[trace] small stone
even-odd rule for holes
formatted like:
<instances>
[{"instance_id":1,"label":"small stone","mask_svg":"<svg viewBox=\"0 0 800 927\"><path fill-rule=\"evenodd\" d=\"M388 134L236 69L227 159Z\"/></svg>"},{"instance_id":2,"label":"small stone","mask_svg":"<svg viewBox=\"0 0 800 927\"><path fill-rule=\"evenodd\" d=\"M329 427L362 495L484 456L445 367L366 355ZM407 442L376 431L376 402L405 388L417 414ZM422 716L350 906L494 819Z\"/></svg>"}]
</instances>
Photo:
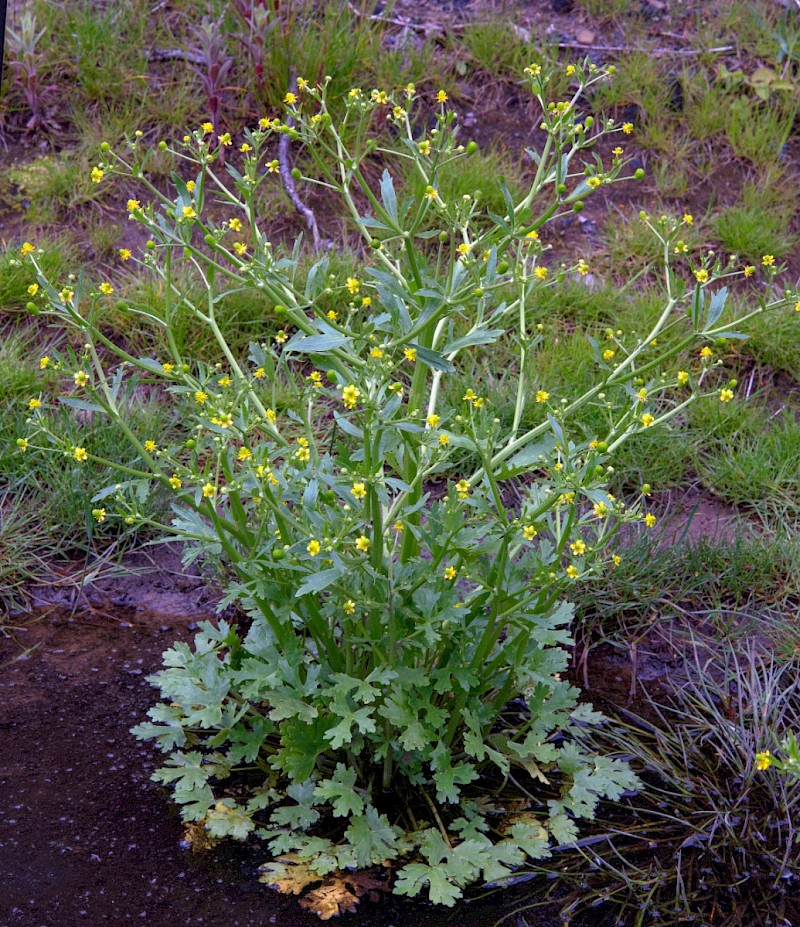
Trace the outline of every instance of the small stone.
<instances>
[{"instance_id":1,"label":"small stone","mask_svg":"<svg viewBox=\"0 0 800 927\"><path fill-rule=\"evenodd\" d=\"M595 34L591 31L587 29L582 29L576 35L576 40L579 44L586 45L590 45L594 43L595 39Z\"/></svg>"}]
</instances>

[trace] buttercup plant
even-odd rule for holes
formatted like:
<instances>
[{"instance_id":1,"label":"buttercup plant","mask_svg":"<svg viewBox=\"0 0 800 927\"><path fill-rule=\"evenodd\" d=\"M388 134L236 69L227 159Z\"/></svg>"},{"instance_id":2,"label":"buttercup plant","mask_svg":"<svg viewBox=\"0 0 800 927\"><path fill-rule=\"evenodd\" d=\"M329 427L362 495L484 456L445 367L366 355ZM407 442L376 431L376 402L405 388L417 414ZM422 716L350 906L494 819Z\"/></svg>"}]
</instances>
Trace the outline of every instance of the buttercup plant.
<instances>
[{"instance_id":1,"label":"buttercup plant","mask_svg":"<svg viewBox=\"0 0 800 927\"><path fill-rule=\"evenodd\" d=\"M332 117L326 82L316 88L301 78L285 102L295 125L267 116L236 140L205 123L171 149L186 168L167 197L147 179L148 153L135 135L122 152L105 147L92 179L106 184L112 175L131 181L129 215L150 236L141 254L119 253L158 279L173 302L163 320L136 306L122 307L163 329L170 356L135 358L108 335L102 318L114 295L110 282L47 280L30 243L21 250L36 274L34 308L78 329L84 354L47 360L70 378L72 407L117 418L135 456L134 463L103 460L86 444L67 447L48 426L47 405L33 406L21 447L115 467L122 481L97 491L95 518L150 523L187 543L186 557L221 563L228 590L220 608L237 602L250 623L204 623L192 646L176 642L153 680L165 698L134 731L170 755L155 778L171 785L184 817L212 837L258 838L265 846L264 881L298 893L327 877L391 862L397 871L392 890L451 905L471 882L501 882L524 862L577 839L577 820L592 817L600 797L615 799L639 783L624 763L582 750L569 736L577 727L602 721L565 680L572 612L566 599L571 582L615 566L605 549L623 521L656 519L643 506L649 487L631 505L613 497L607 486L616 448L633 433L667 423L702 394L730 400L736 383L711 378L717 339L732 336L721 279L742 273L709 254L687 272L679 234L692 217L645 219L663 244L665 304L646 335L632 340L613 330L596 346L597 382L581 396L560 396L525 373L541 338L531 317L539 292L591 269L585 260L568 267L548 261L547 224L578 211L597 188L629 178L622 146L614 147L610 163L581 157L607 135L629 135L632 127L578 116L581 95L614 71L587 63L569 66L575 96L559 103L545 101L549 73L531 65L524 78L541 107L544 139L528 192L499 215L485 212L477 195L448 203L439 194L440 178L476 147L462 142L444 90L436 97L435 124L426 132L415 86L397 92L351 90ZM364 246L363 267L343 283L330 276L325 256L304 272L300 252L273 247L259 224L257 196L278 170L272 142L284 132L303 147L317 183L340 200ZM502 343L516 350L516 398L512 420L504 426L478 381L465 384L456 403L443 400L445 378L456 378L472 354ZM263 293L265 310L283 326L272 343L254 342L246 359L234 355L216 320L219 300L245 290ZM183 434L168 442L134 432L126 421L126 396L142 382L159 385L182 412ZM220 363L208 367L180 354L169 328L177 312L190 313L210 330L219 346ZM173 522L160 526L142 512L142 501L155 486L173 495ZM425 193L417 199L394 187L401 161L421 174ZM605 410L605 433L584 435L578 413L592 403ZM281 411L274 398L281 387L302 382L293 407ZM376 113L394 124L391 143L371 132ZM189 272L202 284L203 303L192 302L184 287ZM795 297L763 298L749 315L784 306ZM674 360L696 342L698 360L685 371ZM378 190L367 179L376 161L385 166ZM358 898L345 890L336 903L349 910ZM431 497L432 481L447 485L441 499ZM456 460L470 460L471 473L454 469ZM216 169L223 148L227 178Z\"/></svg>"}]
</instances>

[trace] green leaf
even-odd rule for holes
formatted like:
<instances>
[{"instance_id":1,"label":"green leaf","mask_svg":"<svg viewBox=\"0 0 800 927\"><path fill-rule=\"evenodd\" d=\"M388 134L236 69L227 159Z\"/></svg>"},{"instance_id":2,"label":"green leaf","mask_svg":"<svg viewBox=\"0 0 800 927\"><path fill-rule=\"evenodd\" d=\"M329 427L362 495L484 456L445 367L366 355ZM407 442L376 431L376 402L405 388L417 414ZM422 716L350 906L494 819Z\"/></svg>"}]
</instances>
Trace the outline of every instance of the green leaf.
<instances>
[{"instance_id":1,"label":"green leaf","mask_svg":"<svg viewBox=\"0 0 800 927\"><path fill-rule=\"evenodd\" d=\"M375 733L376 725L372 715L372 707L366 707L347 713L338 724L328 730L325 736L333 749L338 749L344 745L350 743L353 738L352 729L354 724L361 733Z\"/></svg>"},{"instance_id":2,"label":"green leaf","mask_svg":"<svg viewBox=\"0 0 800 927\"><path fill-rule=\"evenodd\" d=\"M76 410L87 412L102 413L106 411L103 406L98 403L71 397L59 397L59 402L64 405Z\"/></svg>"},{"instance_id":3,"label":"green leaf","mask_svg":"<svg viewBox=\"0 0 800 927\"><path fill-rule=\"evenodd\" d=\"M578 830L574 821L568 817L565 813L560 813L550 818L548 822L548 828L552 837L555 841L557 846L564 846L574 844L578 838Z\"/></svg>"},{"instance_id":4,"label":"green leaf","mask_svg":"<svg viewBox=\"0 0 800 927\"><path fill-rule=\"evenodd\" d=\"M327 588L343 576L347 571L343 563L340 562L331 568L308 574L302 581L295 592L295 597L298 598L310 593L316 594Z\"/></svg>"},{"instance_id":5,"label":"green leaf","mask_svg":"<svg viewBox=\"0 0 800 927\"><path fill-rule=\"evenodd\" d=\"M451 755L449 749L441 740L433 752L431 759L431 767L434 771L433 777L436 788L437 801L456 804L460 798L460 792L459 785L465 785L478 778L478 773L472 765L467 763L460 763L451 766Z\"/></svg>"},{"instance_id":6,"label":"green leaf","mask_svg":"<svg viewBox=\"0 0 800 927\"><path fill-rule=\"evenodd\" d=\"M382 174L380 188L382 201L387 213L393 222L396 229L399 230L399 226L397 200L392 178L388 170L386 168Z\"/></svg>"},{"instance_id":7,"label":"green leaf","mask_svg":"<svg viewBox=\"0 0 800 927\"><path fill-rule=\"evenodd\" d=\"M349 826L345 832L345 836L352 846L357 866L363 868L396 858L399 852L398 839L402 831L391 824L386 816L378 813L372 806L367 806L365 814L352 818Z\"/></svg>"},{"instance_id":8,"label":"green leaf","mask_svg":"<svg viewBox=\"0 0 800 927\"><path fill-rule=\"evenodd\" d=\"M449 355L467 347L492 344L505 334L505 329L488 329L480 328L448 343L442 350L443 355Z\"/></svg>"},{"instance_id":9,"label":"green leaf","mask_svg":"<svg viewBox=\"0 0 800 927\"><path fill-rule=\"evenodd\" d=\"M446 373L454 373L455 369L451 363L440 353L431 349L419 346L417 349L417 359L425 365L435 370Z\"/></svg>"},{"instance_id":10,"label":"green leaf","mask_svg":"<svg viewBox=\"0 0 800 927\"><path fill-rule=\"evenodd\" d=\"M728 292L727 288L724 287L713 294L709 302L704 328L706 331L712 328L723 312L727 300Z\"/></svg>"},{"instance_id":11,"label":"green leaf","mask_svg":"<svg viewBox=\"0 0 800 927\"><path fill-rule=\"evenodd\" d=\"M393 890L395 894L410 896L416 896L428 884L430 900L434 903L452 907L462 895L461 889L452 884L439 869L422 863L410 863L399 870Z\"/></svg>"},{"instance_id":12,"label":"green leaf","mask_svg":"<svg viewBox=\"0 0 800 927\"><path fill-rule=\"evenodd\" d=\"M255 829L255 825L250 815L240 809L232 799L225 799L218 802L207 813L205 826L210 835L217 838L232 837L239 840L245 840L250 833Z\"/></svg>"},{"instance_id":13,"label":"green leaf","mask_svg":"<svg viewBox=\"0 0 800 927\"><path fill-rule=\"evenodd\" d=\"M350 345L349 339L343 334L333 331L324 334L305 336L298 334L291 338L284 346L284 353L292 352L301 353L324 353Z\"/></svg>"},{"instance_id":14,"label":"green leaf","mask_svg":"<svg viewBox=\"0 0 800 927\"><path fill-rule=\"evenodd\" d=\"M315 788L314 793L315 797L331 803L334 817L346 817L350 815L361 815L364 808L364 802L361 796L356 790L356 772L339 762L332 777L321 781Z\"/></svg>"}]
</instances>

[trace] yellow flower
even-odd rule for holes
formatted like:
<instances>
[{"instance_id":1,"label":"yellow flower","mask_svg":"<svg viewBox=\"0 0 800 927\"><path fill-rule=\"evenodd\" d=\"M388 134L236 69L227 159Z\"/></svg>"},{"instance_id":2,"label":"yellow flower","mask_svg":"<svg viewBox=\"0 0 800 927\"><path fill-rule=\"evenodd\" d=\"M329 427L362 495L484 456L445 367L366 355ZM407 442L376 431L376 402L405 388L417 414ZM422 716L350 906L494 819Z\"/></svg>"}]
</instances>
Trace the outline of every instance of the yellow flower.
<instances>
[{"instance_id":1,"label":"yellow flower","mask_svg":"<svg viewBox=\"0 0 800 927\"><path fill-rule=\"evenodd\" d=\"M308 375L307 379L311 384L314 388L318 389L322 388L322 374L318 371L313 371Z\"/></svg>"},{"instance_id":2,"label":"yellow flower","mask_svg":"<svg viewBox=\"0 0 800 927\"><path fill-rule=\"evenodd\" d=\"M217 384L222 388L230 386L232 381L228 375L221 377Z\"/></svg>"},{"instance_id":3,"label":"yellow flower","mask_svg":"<svg viewBox=\"0 0 800 927\"><path fill-rule=\"evenodd\" d=\"M654 416L650 413L646 413L641 416L641 422L644 427L650 427L654 424L655 420Z\"/></svg>"},{"instance_id":4,"label":"yellow flower","mask_svg":"<svg viewBox=\"0 0 800 927\"><path fill-rule=\"evenodd\" d=\"M359 292L361 283L359 279L355 277L348 277L346 280L346 286L350 294L355 294Z\"/></svg>"},{"instance_id":5,"label":"yellow flower","mask_svg":"<svg viewBox=\"0 0 800 927\"><path fill-rule=\"evenodd\" d=\"M621 558L619 555L615 554L613 555L612 556L612 560L615 566L619 566L621 563Z\"/></svg>"},{"instance_id":6,"label":"yellow flower","mask_svg":"<svg viewBox=\"0 0 800 927\"><path fill-rule=\"evenodd\" d=\"M574 565L570 564L566 569L566 575L571 579L576 579L579 575L579 570Z\"/></svg>"},{"instance_id":7,"label":"yellow flower","mask_svg":"<svg viewBox=\"0 0 800 927\"><path fill-rule=\"evenodd\" d=\"M689 375L687 371L680 370L677 374L677 380L680 385L686 385L689 381Z\"/></svg>"},{"instance_id":8,"label":"yellow flower","mask_svg":"<svg viewBox=\"0 0 800 927\"><path fill-rule=\"evenodd\" d=\"M252 150L252 147L247 143L243 143L240 147L240 151L243 153L247 153Z\"/></svg>"},{"instance_id":9,"label":"yellow flower","mask_svg":"<svg viewBox=\"0 0 800 927\"><path fill-rule=\"evenodd\" d=\"M657 520L655 515L649 513L646 514L644 519L646 526L650 528L655 526Z\"/></svg>"},{"instance_id":10,"label":"yellow flower","mask_svg":"<svg viewBox=\"0 0 800 927\"><path fill-rule=\"evenodd\" d=\"M354 409L361 394L361 391L354 385L351 384L344 387L342 391L342 400L347 409Z\"/></svg>"},{"instance_id":11,"label":"yellow flower","mask_svg":"<svg viewBox=\"0 0 800 927\"><path fill-rule=\"evenodd\" d=\"M214 132L214 125L210 122L204 122L200 127L204 134L208 134Z\"/></svg>"},{"instance_id":12,"label":"yellow flower","mask_svg":"<svg viewBox=\"0 0 800 927\"><path fill-rule=\"evenodd\" d=\"M441 420L439 415L432 413L426 417L426 425L430 428L436 428L439 424Z\"/></svg>"},{"instance_id":13,"label":"yellow flower","mask_svg":"<svg viewBox=\"0 0 800 927\"><path fill-rule=\"evenodd\" d=\"M584 554L586 550L586 545L580 538L570 545L570 548L575 555L580 555Z\"/></svg>"},{"instance_id":14,"label":"yellow flower","mask_svg":"<svg viewBox=\"0 0 800 927\"><path fill-rule=\"evenodd\" d=\"M232 144L230 133L227 132L217 136L219 144L223 146L230 147Z\"/></svg>"},{"instance_id":15,"label":"yellow flower","mask_svg":"<svg viewBox=\"0 0 800 927\"><path fill-rule=\"evenodd\" d=\"M27 291L30 296L34 296L38 293L39 287L38 283L34 283L28 286Z\"/></svg>"},{"instance_id":16,"label":"yellow flower","mask_svg":"<svg viewBox=\"0 0 800 927\"><path fill-rule=\"evenodd\" d=\"M379 359L383 358L384 354L383 350L377 347L373 347L369 352L369 356L374 359Z\"/></svg>"},{"instance_id":17,"label":"yellow flower","mask_svg":"<svg viewBox=\"0 0 800 927\"><path fill-rule=\"evenodd\" d=\"M194 393L194 399L197 404L202 405L206 402L208 398L208 394L203 390L199 390Z\"/></svg>"},{"instance_id":18,"label":"yellow flower","mask_svg":"<svg viewBox=\"0 0 800 927\"><path fill-rule=\"evenodd\" d=\"M577 265L577 270L581 276L585 276L589 273L590 269L590 265L580 258Z\"/></svg>"},{"instance_id":19,"label":"yellow flower","mask_svg":"<svg viewBox=\"0 0 800 927\"><path fill-rule=\"evenodd\" d=\"M46 355L39 359L39 365L40 369L45 369L49 366L51 362L51 358Z\"/></svg>"},{"instance_id":20,"label":"yellow flower","mask_svg":"<svg viewBox=\"0 0 800 927\"><path fill-rule=\"evenodd\" d=\"M693 225L694 220L692 215L688 213L683 214L683 223L690 226Z\"/></svg>"},{"instance_id":21,"label":"yellow flower","mask_svg":"<svg viewBox=\"0 0 800 927\"><path fill-rule=\"evenodd\" d=\"M297 97L294 93L290 91L285 96L283 102L288 105L294 105L297 101Z\"/></svg>"},{"instance_id":22,"label":"yellow flower","mask_svg":"<svg viewBox=\"0 0 800 927\"><path fill-rule=\"evenodd\" d=\"M87 373L82 370L78 370L73 376L74 383L78 387L82 387L86 385L89 381L89 377Z\"/></svg>"},{"instance_id":23,"label":"yellow flower","mask_svg":"<svg viewBox=\"0 0 800 927\"><path fill-rule=\"evenodd\" d=\"M646 400L647 396L647 388L642 388L635 394L638 399L642 401Z\"/></svg>"},{"instance_id":24,"label":"yellow flower","mask_svg":"<svg viewBox=\"0 0 800 927\"><path fill-rule=\"evenodd\" d=\"M107 282L104 282L99 285L99 291L104 295L111 295L113 292L113 286Z\"/></svg>"},{"instance_id":25,"label":"yellow flower","mask_svg":"<svg viewBox=\"0 0 800 927\"><path fill-rule=\"evenodd\" d=\"M126 248L120 248L118 252L119 256L122 261L126 261L130 259L131 255L131 251Z\"/></svg>"},{"instance_id":26,"label":"yellow flower","mask_svg":"<svg viewBox=\"0 0 800 927\"><path fill-rule=\"evenodd\" d=\"M408 347L404 349L404 357L406 361L412 362L416 360L417 356L417 350L412 347Z\"/></svg>"},{"instance_id":27,"label":"yellow flower","mask_svg":"<svg viewBox=\"0 0 800 927\"><path fill-rule=\"evenodd\" d=\"M195 189L196 184L194 180L190 180L186 182L186 187L188 192L193 193Z\"/></svg>"},{"instance_id":28,"label":"yellow flower","mask_svg":"<svg viewBox=\"0 0 800 927\"><path fill-rule=\"evenodd\" d=\"M104 172L100 167L95 166L92 170L90 175L92 182L96 183L100 183L104 176Z\"/></svg>"},{"instance_id":29,"label":"yellow flower","mask_svg":"<svg viewBox=\"0 0 800 927\"><path fill-rule=\"evenodd\" d=\"M775 263L775 259L773 255L766 254L762 256L761 260L761 264L766 267L772 267Z\"/></svg>"},{"instance_id":30,"label":"yellow flower","mask_svg":"<svg viewBox=\"0 0 800 927\"><path fill-rule=\"evenodd\" d=\"M42 403L39 398L31 398L28 403L28 408L32 411L36 409L41 407Z\"/></svg>"},{"instance_id":31,"label":"yellow flower","mask_svg":"<svg viewBox=\"0 0 800 927\"><path fill-rule=\"evenodd\" d=\"M695 271L695 276L698 282L703 283L707 282L709 278L709 275L707 270L703 268Z\"/></svg>"},{"instance_id":32,"label":"yellow flower","mask_svg":"<svg viewBox=\"0 0 800 927\"><path fill-rule=\"evenodd\" d=\"M424 195L427 200L431 201L435 201L438 197L438 190L432 186L428 186Z\"/></svg>"},{"instance_id":33,"label":"yellow flower","mask_svg":"<svg viewBox=\"0 0 800 927\"><path fill-rule=\"evenodd\" d=\"M547 268L542 266L540 266L535 268L534 275L539 279L543 280L547 278L549 272Z\"/></svg>"},{"instance_id":34,"label":"yellow flower","mask_svg":"<svg viewBox=\"0 0 800 927\"><path fill-rule=\"evenodd\" d=\"M143 446L145 450L149 453L153 452L157 449L157 445L154 440L150 439L145 441Z\"/></svg>"},{"instance_id":35,"label":"yellow flower","mask_svg":"<svg viewBox=\"0 0 800 927\"><path fill-rule=\"evenodd\" d=\"M17 445L24 453L28 448L29 443L27 438L18 438L16 442Z\"/></svg>"},{"instance_id":36,"label":"yellow flower","mask_svg":"<svg viewBox=\"0 0 800 927\"><path fill-rule=\"evenodd\" d=\"M128 212L131 213L135 212L137 210L141 209L141 203L138 199L134 199L130 198L132 199L128 199L126 206Z\"/></svg>"},{"instance_id":37,"label":"yellow flower","mask_svg":"<svg viewBox=\"0 0 800 927\"><path fill-rule=\"evenodd\" d=\"M469 387L462 398L465 401L472 403L478 398L477 394Z\"/></svg>"},{"instance_id":38,"label":"yellow flower","mask_svg":"<svg viewBox=\"0 0 800 927\"><path fill-rule=\"evenodd\" d=\"M438 437L438 442L441 447L445 447L449 445L450 439L447 434L443 434Z\"/></svg>"},{"instance_id":39,"label":"yellow flower","mask_svg":"<svg viewBox=\"0 0 800 927\"><path fill-rule=\"evenodd\" d=\"M746 265L743 269L743 274L745 278L749 278L751 276L755 273L755 267L752 265Z\"/></svg>"},{"instance_id":40,"label":"yellow flower","mask_svg":"<svg viewBox=\"0 0 800 927\"><path fill-rule=\"evenodd\" d=\"M20 249L20 253L25 256L35 251L35 246L29 242L24 242Z\"/></svg>"},{"instance_id":41,"label":"yellow flower","mask_svg":"<svg viewBox=\"0 0 800 927\"><path fill-rule=\"evenodd\" d=\"M202 488L202 493L203 497L209 499L214 497L216 493L216 487L208 481Z\"/></svg>"},{"instance_id":42,"label":"yellow flower","mask_svg":"<svg viewBox=\"0 0 800 927\"><path fill-rule=\"evenodd\" d=\"M593 512L595 516L602 519L607 515L608 511L608 507L605 502L600 501L600 502L594 504L593 508Z\"/></svg>"},{"instance_id":43,"label":"yellow flower","mask_svg":"<svg viewBox=\"0 0 800 927\"><path fill-rule=\"evenodd\" d=\"M756 753L755 757L757 770L763 771L768 769L772 764L773 760L769 749L761 752Z\"/></svg>"},{"instance_id":44,"label":"yellow flower","mask_svg":"<svg viewBox=\"0 0 800 927\"><path fill-rule=\"evenodd\" d=\"M622 130L624 134L629 135L633 132L634 127L632 123L627 122L622 124Z\"/></svg>"},{"instance_id":45,"label":"yellow flower","mask_svg":"<svg viewBox=\"0 0 800 927\"><path fill-rule=\"evenodd\" d=\"M246 254L247 250L247 245L240 242L236 242L233 246L234 250L238 256L242 256Z\"/></svg>"},{"instance_id":46,"label":"yellow flower","mask_svg":"<svg viewBox=\"0 0 800 927\"><path fill-rule=\"evenodd\" d=\"M445 580L451 581L456 578L457 573L457 569L452 566L448 566L444 571L444 576Z\"/></svg>"},{"instance_id":47,"label":"yellow flower","mask_svg":"<svg viewBox=\"0 0 800 927\"><path fill-rule=\"evenodd\" d=\"M269 173L275 173L279 171L280 167L278 159L274 159L267 163L267 168Z\"/></svg>"},{"instance_id":48,"label":"yellow flower","mask_svg":"<svg viewBox=\"0 0 800 927\"><path fill-rule=\"evenodd\" d=\"M467 255L471 250L471 245L467 243L463 242L457 246L456 250L459 254L463 255Z\"/></svg>"},{"instance_id":49,"label":"yellow flower","mask_svg":"<svg viewBox=\"0 0 800 927\"><path fill-rule=\"evenodd\" d=\"M245 461L252 458L252 451L248 448L244 446L238 449L237 456L238 461Z\"/></svg>"},{"instance_id":50,"label":"yellow flower","mask_svg":"<svg viewBox=\"0 0 800 927\"><path fill-rule=\"evenodd\" d=\"M600 186L602 182L599 177L594 176L588 178L586 182L588 186L592 189L596 189Z\"/></svg>"},{"instance_id":51,"label":"yellow flower","mask_svg":"<svg viewBox=\"0 0 800 927\"><path fill-rule=\"evenodd\" d=\"M531 230L526 234L525 238L529 240L535 240L533 241L539 240L539 233L535 230Z\"/></svg>"},{"instance_id":52,"label":"yellow flower","mask_svg":"<svg viewBox=\"0 0 800 927\"><path fill-rule=\"evenodd\" d=\"M276 420L276 413L274 409L267 409L267 419L273 424Z\"/></svg>"},{"instance_id":53,"label":"yellow flower","mask_svg":"<svg viewBox=\"0 0 800 927\"><path fill-rule=\"evenodd\" d=\"M97 508L92 510L92 515L99 524L106 520L106 508Z\"/></svg>"},{"instance_id":54,"label":"yellow flower","mask_svg":"<svg viewBox=\"0 0 800 927\"><path fill-rule=\"evenodd\" d=\"M724 388L719 390L719 397L721 402L726 403L732 400L734 395L733 390L726 388Z\"/></svg>"},{"instance_id":55,"label":"yellow flower","mask_svg":"<svg viewBox=\"0 0 800 927\"><path fill-rule=\"evenodd\" d=\"M800 301L798 301L795 305L795 311L800 312Z\"/></svg>"},{"instance_id":56,"label":"yellow flower","mask_svg":"<svg viewBox=\"0 0 800 927\"><path fill-rule=\"evenodd\" d=\"M348 615L352 615L355 611L355 604L352 600L348 599L343 606L343 611Z\"/></svg>"},{"instance_id":57,"label":"yellow flower","mask_svg":"<svg viewBox=\"0 0 800 927\"><path fill-rule=\"evenodd\" d=\"M675 254L683 254L688 253L689 249L687 244L682 240L678 240L673 250Z\"/></svg>"},{"instance_id":58,"label":"yellow flower","mask_svg":"<svg viewBox=\"0 0 800 927\"><path fill-rule=\"evenodd\" d=\"M238 232L242 230L242 224L240 218L234 218L229 221L229 226L233 231Z\"/></svg>"},{"instance_id":59,"label":"yellow flower","mask_svg":"<svg viewBox=\"0 0 800 927\"><path fill-rule=\"evenodd\" d=\"M74 291L67 288L65 288L60 291L59 295L60 299L64 302L71 302L74 297Z\"/></svg>"},{"instance_id":60,"label":"yellow flower","mask_svg":"<svg viewBox=\"0 0 800 927\"><path fill-rule=\"evenodd\" d=\"M535 403L544 403L550 398L550 393L544 390L537 390L535 397Z\"/></svg>"},{"instance_id":61,"label":"yellow flower","mask_svg":"<svg viewBox=\"0 0 800 927\"><path fill-rule=\"evenodd\" d=\"M196 217L196 212L194 208L190 205L182 206L182 218L192 218Z\"/></svg>"},{"instance_id":62,"label":"yellow flower","mask_svg":"<svg viewBox=\"0 0 800 927\"><path fill-rule=\"evenodd\" d=\"M368 552L370 545L370 541L368 537L362 534L357 538L355 543L356 549L360 552Z\"/></svg>"},{"instance_id":63,"label":"yellow flower","mask_svg":"<svg viewBox=\"0 0 800 927\"><path fill-rule=\"evenodd\" d=\"M255 379L263 379L265 376L265 369L262 367L257 367L254 372L253 375Z\"/></svg>"},{"instance_id":64,"label":"yellow flower","mask_svg":"<svg viewBox=\"0 0 800 927\"><path fill-rule=\"evenodd\" d=\"M439 90L437 93L437 102L441 104L446 102L448 99L447 93L443 90Z\"/></svg>"},{"instance_id":65,"label":"yellow flower","mask_svg":"<svg viewBox=\"0 0 800 927\"><path fill-rule=\"evenodd\" d=\"M430 155L431 151L431 144L429 140L425 140L419 143L418 148L419 152L424 155Z\"/></svg>"},{"instance_id":66,"label":"yellow flower","mask_svg":"<svg viewBox=\"0 0 800 927\"><path fill-rule=\"evenodd\" d=\"M367 493L365 485L363 482L355 482L350 491L354 498L360 500L366 497Z\"/></svg>"},{"instance_id":67,"label":"yellow flower","mask_svg":"<svg viewBox=\"0 0 800 927\"><path fill-rule=\"evenodd\" d=\"M84 447L75 447L72 452L72 455L75 460L79 462L85 462L88 458L88 453Z\"/></svg>"},{"instance_id":68,"label":"yellow flower","mask_svg":"<svg viewBox=\"0 0 800 927\"><path fill-rule=\"evenodd\" d=\"M171 487L176 490L182 488L182 483L181 479L174 472L168 481Z\"/></svg>"},{"instance_id":69,"label":"yellow flower","mask_svg":"<svg viewBox=\"0 0 800 927\"><path fill-rule=\"evenodd\" d=\"M531 541L537 536L538 532L534 525L524 525L522 533L525 540Z\"/></svg>"},{"instance_id":70,"label":"yellow flower","mask_svg":"<svg viewBox=\"0 0 800 927\"><path fill-rule=\"evenodd\" d=\"M612 148L612 153L616 158L620 158L623 154L624 153L622 148L618 146L613 149Z\"/></svg>"},{"instance_id":71,"label":"yellow flower","mask_svg":"<svg viewBox=\"0 0 800 927\"><path fill-rule=\"evenodd\" d=\"M458 495L459 499L466 499L468 496L470 488L470 482L465 479L460 479L456 484L455 488Z\"/></svg>"},{"instance_id":72,"label":"yellow flower","mask_svg":"<svg viewBox=\"0 0 800 927\"><path fill-rule=\"evenodd\" d=\"M606 349L603 353L602 356L605 361L609 361L614 358L616 352L610 349Z\"/></svg>"},{"instance_id":73,"label":"yellow flower","mask_svg":"<svg viewBox=\"0 0 800 927\"><path fill-rule=\"evenodd\" d=\"M711 348L707 346L704 346L699 353L700 358L709 358L713 356L713 352Z\"/></svg>"},{"instance_id":74,"label":"yellow flower","mask_svg":"<svg viewBox=\"0 0 800 927\"><path fill-rule=\"evenodd\" d=\"M392 529L399 534L405 530L405 527L401 521L397 521L392 525Z\"/></svg>"}]
</instances>

